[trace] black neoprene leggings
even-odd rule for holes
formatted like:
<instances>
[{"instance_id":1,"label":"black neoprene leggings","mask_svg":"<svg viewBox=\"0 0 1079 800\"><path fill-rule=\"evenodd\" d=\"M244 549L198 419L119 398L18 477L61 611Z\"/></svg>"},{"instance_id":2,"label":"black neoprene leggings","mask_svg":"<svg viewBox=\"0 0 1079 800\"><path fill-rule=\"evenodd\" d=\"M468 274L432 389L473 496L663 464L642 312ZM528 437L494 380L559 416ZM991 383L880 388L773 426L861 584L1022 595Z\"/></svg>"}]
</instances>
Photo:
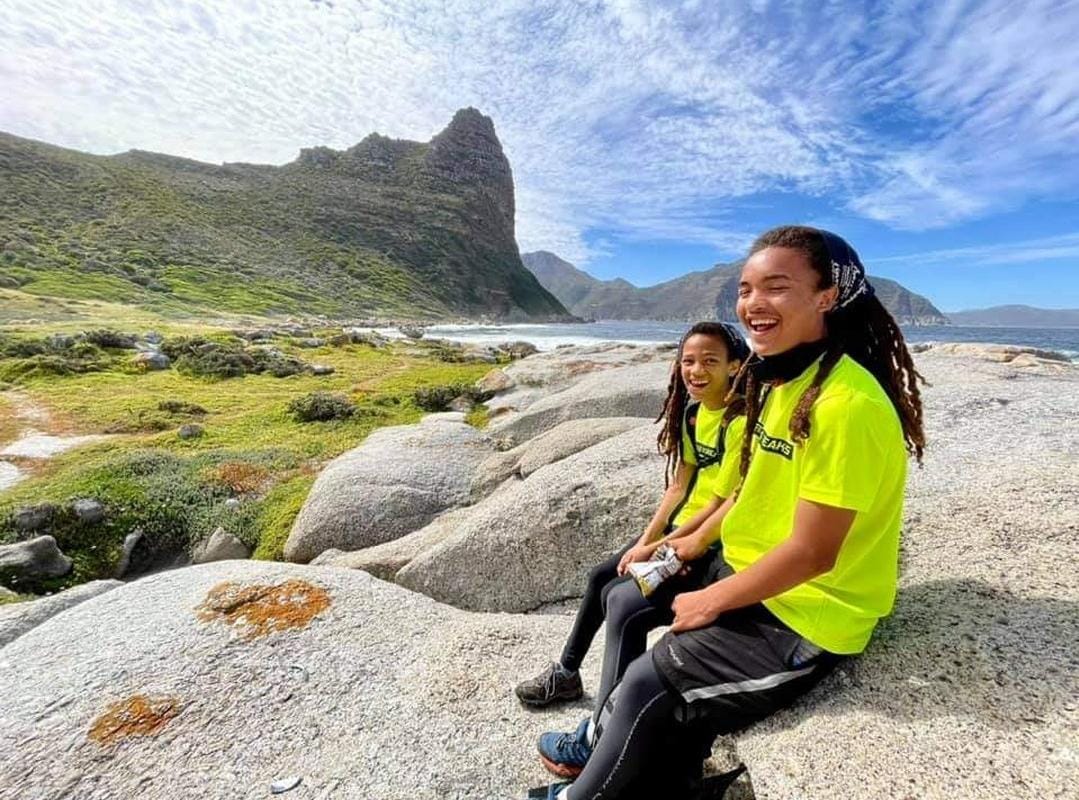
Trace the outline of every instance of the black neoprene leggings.
<instances>
[{"instance_id":1,"label":"black neoprene leggings","mask_svg":"<svg viewBox=\"0 0 1079 800\"><path fill-rule=\"evenodd\" d=\"M639 656L629 666L606 707L600 709L595 746L583 772L568 790L568 800L607 800L650 797L678 798L686 796L692 783L700 777L701 764L717 734L736 731L787 706L818 683L842 658L812 645L771 615L763 606L756 605L722 614L717 621L704 628L677 634L668 632L649 653Z\"/></svg>"},{"instance_id":2,"label":"black neoprene leggings","mask_svg":"<svg viewBox=\"0 0 1079 800\"><path fill-rule=\"evenodd\" d=\"M677 593L697 588L714 557L712 553L690 565L690 574L672 577L646 599L631 576L617 576L617 566L623 554L631 547L633 542L590 572L587 588L561 659L562 666L577 671L600 625L606 621L606 636L600 683L595 695L595 714L597 718L601 708L631 662L646 651L648 632L673 620L671 605Z\"/></svg>"},{"instance_id":3,"label":"black neoprene leggings","mask_svg":"<svg viewBox=\"0 0 1079 800\"><path fill-rule=\"evenodd\" d=\"M695 749L688 736L689 730L681 726L675 717L682 700L664 685L648 655L636 659L629 668L615 695L612 712L604 714L602 731L584 771L568 790L568 800L596 800L612 798L660 797L673 798L679 795L676 788L699 776L704 755L699 744ZM687 775L687 755L691 750L695 758L695 775ZM663 786L663 791L656 795L653 786Z\"/></svg>"},{"instance_id":4,"label":"black neoprene leggings","mask_svg":"<svg viewBox=\"0 0 1079 800\"><path fill-rule=\"evenodd\" d=\"M562 666L571 671L579 670L582 662L604 618L603 599L603 592L609 584L617 578L617 567L623 555L635 544L631 542L614 555L593 568L589 574L584 596L577 612L572 630L563 650L561 661Z\"/></svg>"}]
</instances>

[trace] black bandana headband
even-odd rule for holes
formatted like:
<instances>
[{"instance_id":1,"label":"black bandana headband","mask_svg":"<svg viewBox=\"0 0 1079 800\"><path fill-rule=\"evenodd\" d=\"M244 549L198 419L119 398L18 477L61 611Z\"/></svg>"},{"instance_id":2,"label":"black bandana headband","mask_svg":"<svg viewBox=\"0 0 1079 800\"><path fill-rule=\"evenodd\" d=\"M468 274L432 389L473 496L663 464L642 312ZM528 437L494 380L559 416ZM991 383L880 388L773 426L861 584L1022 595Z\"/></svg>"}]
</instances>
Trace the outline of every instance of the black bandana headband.
<instances>
[{"instance_id":1,"label":"black bandana headband","mask_svg":"<svg viewBox=\"0 0 1079 800\"><path fill-rule=\"evenodd\" d=\"M865 270L855 250L842 238L828 231L819 230L830 258L833 283L838 287L838 298L833 311L837 311L846 307L860 297L872 297L874 292L866 277Z\"/></svg>"},{"instance_id":2,"label":"black bandana headband","mask_svg":"<svg viewBox=\"0 0 1079 800\"><path fill-rule=\"evenodd\" d=\"M722 321L716 323L722 330L721 339L723 339L727 349L727 356L729 361L745 362L750 356L750 349L743 336L736 326ZM682 347L691 334L688 330L680 341L678 351L680 355Z\"/></svg>"}]
</instances>

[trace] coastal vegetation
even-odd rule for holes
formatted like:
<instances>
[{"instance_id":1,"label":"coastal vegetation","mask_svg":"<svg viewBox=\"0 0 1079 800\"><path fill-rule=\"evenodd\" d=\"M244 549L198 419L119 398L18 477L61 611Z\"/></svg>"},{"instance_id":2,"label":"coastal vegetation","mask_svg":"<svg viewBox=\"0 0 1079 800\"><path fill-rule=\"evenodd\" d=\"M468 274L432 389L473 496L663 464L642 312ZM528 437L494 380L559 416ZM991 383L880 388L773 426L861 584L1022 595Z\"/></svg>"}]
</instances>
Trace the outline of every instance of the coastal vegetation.
<instances>
[{"instance_id":1,"label":"coastal vegetation","mask_svg":"<svg viewBox=\"0 0 1079 800\"><path fill-rule=\"evenodd\" d=\"M474 392L472 385L491 368L490 355L481 360L445 343L407 340L370 345L341 334L342 327L277 328L264 319L258 344L244 338L236 320L214 323L153 318L140 311L107 322L99 315L70 320L4 326L0 341L0 448L32 429L52 434L96 435L93 441L49 458L6 456L26 477L0 495L0 545L31 536L17 517L21 509L35 508L48 518L39 531L52 535L75 564L70 574L17 587L19 591L52 591L117 573L127 536L137 531L142 535L129 568L142 572L171 564L220 527L244 543L257 559L278 559L292 523L323 464L362 441L374 428L416 422L436 398L439 405ZM148 340L172 362L168 368L146 369L135 345ZM88 524L73 508L79 499L96 499L105 511L102 519ZM482 425L482 413L469 418Z\"/></svg>"}]
</instances>

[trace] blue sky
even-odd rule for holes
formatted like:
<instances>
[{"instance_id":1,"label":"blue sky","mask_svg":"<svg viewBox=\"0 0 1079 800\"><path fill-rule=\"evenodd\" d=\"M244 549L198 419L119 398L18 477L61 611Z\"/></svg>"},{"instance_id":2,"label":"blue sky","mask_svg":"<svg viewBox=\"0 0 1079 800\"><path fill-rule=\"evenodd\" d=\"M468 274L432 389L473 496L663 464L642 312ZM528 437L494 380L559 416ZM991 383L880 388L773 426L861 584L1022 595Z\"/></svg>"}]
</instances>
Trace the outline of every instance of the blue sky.
<instances>
[{"instance_id":1,"label":"blue sky","mask_svg":"<svg viewBox=\"0 0 1079 800\"><path fill-rule=\"evenodd\" d=\"M347 148L371 132L424 141L443 127L457 108L472 105L492 117L514 170L517 192L517 234L522 250L550 249L602 279L620 276L644 286L740 256L755 234L779 222L803 222L829 227L854 242L871 272L897 279L948 310L1007 303L1079 308L1079 9L1079 2L968 0L865 2L644 2L640 0L462 0L361 2L348 0L82 2L78 0L6 0L0 10L0 130L100 154L139 148L212 161L288 162L309 145Z\"/></svg>"}]
</instances>

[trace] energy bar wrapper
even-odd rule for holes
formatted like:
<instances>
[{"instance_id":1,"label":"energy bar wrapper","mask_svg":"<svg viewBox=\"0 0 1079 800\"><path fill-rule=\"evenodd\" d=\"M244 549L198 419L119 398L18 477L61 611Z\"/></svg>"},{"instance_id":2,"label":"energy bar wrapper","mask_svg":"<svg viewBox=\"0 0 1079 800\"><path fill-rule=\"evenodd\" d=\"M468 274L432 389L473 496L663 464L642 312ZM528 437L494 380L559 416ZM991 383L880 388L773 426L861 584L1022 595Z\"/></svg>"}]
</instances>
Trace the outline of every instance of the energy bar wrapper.
<instances>
[{"instance_id":1,"label":"energy bar wrapper","mask_svg":"<svg viewBox=\"0 0 1079 800\"><path fill-rule=\"evenodd\" d=\"M682 562L677 556L674 550L666 544L657 549L651 560L644 562L637 562L630 565L629 569L641 591L643 596L648 597L666 580L677 573L682 567Z\"/></svg>"}]
</instances>

